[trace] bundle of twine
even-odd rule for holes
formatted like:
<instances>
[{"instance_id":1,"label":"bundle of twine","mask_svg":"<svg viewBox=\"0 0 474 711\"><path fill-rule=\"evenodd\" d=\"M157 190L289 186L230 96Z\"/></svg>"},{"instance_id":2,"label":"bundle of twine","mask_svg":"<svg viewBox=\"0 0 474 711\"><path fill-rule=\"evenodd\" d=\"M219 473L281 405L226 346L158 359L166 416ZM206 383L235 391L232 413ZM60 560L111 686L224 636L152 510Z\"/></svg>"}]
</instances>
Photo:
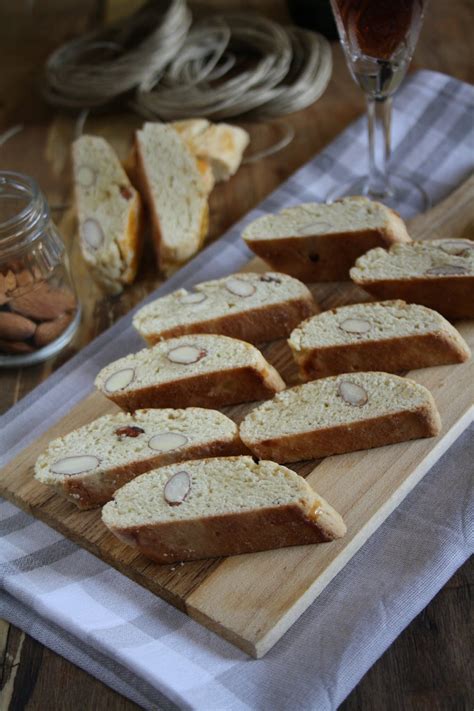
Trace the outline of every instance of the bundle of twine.
<instances>
[{"instance_id":1,"label":"bundle of twine","mask_svg":"<svg viewBox=\"0 0 474 711\"><path fill-rule=\"evenodd\" d=\"M330 46L323 36L293 27L285 27L259 15L248 13L233 13L204 17L193 23L191 13L184 0L170 0L166 3L150 0L142 8L132 15L103 30L95 31L61 46L47 60L43 79L42 92L47 102L58 107L87 111L110 105L118 99L124 99L138 113L148 119L169 120L199 116L217 119L234 118L238 116L273 117L293 112L311 104L322 94L330 78L332 63Z\"/></svg>"}]
</instances>

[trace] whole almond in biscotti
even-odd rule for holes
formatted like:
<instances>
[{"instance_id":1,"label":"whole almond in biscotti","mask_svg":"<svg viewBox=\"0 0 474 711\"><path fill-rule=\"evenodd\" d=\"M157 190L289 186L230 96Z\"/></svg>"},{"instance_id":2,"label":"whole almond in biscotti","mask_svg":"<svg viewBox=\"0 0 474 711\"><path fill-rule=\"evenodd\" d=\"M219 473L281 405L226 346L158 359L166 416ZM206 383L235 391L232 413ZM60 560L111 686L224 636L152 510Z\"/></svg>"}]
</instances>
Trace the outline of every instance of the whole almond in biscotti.
<instances>
[{"instance_id":1,"label":"whole almond in biscotti","mask_svg":"<svg viewBox=\"0 0 474 711\"><path fill-rule=\"evenodd\" d=\"M38 325L34 337L35 345L40 348L50 344L56 340L66 329L71 322L72 318L72 314L68 313L65 313L51 321L44 321Z\"/></svg>"},{"instance_id":2,"label":"whole almond in biscotti","mask_svg":"<svg viewBox=\"0 0 474 711\"><path fill-rule=\"evenodd\" d=\"M432 437L440 433L441 420L432 395L426 388L412 380L387 373L373 371L344 374L320 379L280 392L273 399L263 403L247 414L240 426L240 438L256 457L284 463L315 459L336 454L373 448L424 437Z\"/></svg>"},{"instance_id":3,"label":"whole almond in biscotti","mask_svg":"<svg viewBox=\"0 0 474 711\"><path fill-rule=\"evenodd\" d=\"M123 409L132 411L138 408L177 407L217 407L268 398L285 387L283 380L273 366L267 362L260 351L252 345L241 340L213 334L190 334L162 341L152 347L124 357L110 364L100 371L95 382L97 388Z\"/></svg>"},{"instance_id":4,"label":"whole almond in biscotti","mask_svg":"<svg viewBox=\"0 0 474 711\"><path fill-rule=\"evenodd\" d=\"M11 341L21 341L30 338L35 332L36 328L36 324L32 321L18 314L7 312L0 312L0 339L3 339Z\"/></svg>"},{"instance_id":5,"label":"whole almond in biscotti","mask_svg":"<svg viewBox=\"0 0 474 711\"><path fill-rule=\"evenodd\" d=\"M10 306L12 310L25 316L38 321L53 320L59 317L63 313L74 309L76 305L74 294L68 288L57 288L49 286L46 282L42 282L37 288L33 288L25 294L11 299Z\"/></svg>"}]
</instances>

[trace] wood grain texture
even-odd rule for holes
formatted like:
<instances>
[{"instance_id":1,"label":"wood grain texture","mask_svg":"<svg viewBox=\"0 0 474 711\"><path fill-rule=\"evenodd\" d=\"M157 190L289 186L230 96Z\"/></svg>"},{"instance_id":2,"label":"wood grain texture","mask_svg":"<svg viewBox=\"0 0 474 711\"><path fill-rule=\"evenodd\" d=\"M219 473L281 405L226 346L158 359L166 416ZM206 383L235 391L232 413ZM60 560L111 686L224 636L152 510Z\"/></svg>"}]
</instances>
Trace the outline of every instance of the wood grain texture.
<instances>
[{"instance_id":1,"label":"wood grain texture","mask_svg":"<svg viewBox=\"0 0 474 711\"><path fill-rule=\"evenodd\" d=\"M51 111L40 102L36 88L41 62L52 48L106 16L113 17L128 10L132 0L42 0L38 2L13 3L9 0L0 0L0 53L4 70L0 75L0 131L24 121L25 129L0 150L0 164L11 169L25 169L41 178L42 185L51 203L58 196L68 201L70 182L67 169L54 174L49 170L56 154L67 155L60 142L68 140L71 118ZM469 632L465 622L474 566L471 562L471 583L465 572L459 572L408 628L362 680L343 706L344 711L354 711L360 708L396 711L427 711L433 709L471 709L474 703L472 673L469 663ZM211 202L211 234L217 236L259 202L285 178L327 144L364 109L363 97L348 73L340 48L333 43L334 69L329 88L316 104L285 119L296 130L296 138L284 151L241 169L231 182L216 187ZM121 699L111 689L25 635L29 642L23 646L10 709L26 708L30 711L89 708L136 708L132 703ZM26 369L13 369L0 373L0 411L4 412L49 375L85 343L110 325L158 283L158 276L144 266L135 285L118 301L107 299L90 286L86 272L77 269L84 282L84 319L77 342L64 353L44 364ZM474 81L470 35L466 30L474 21L473 0L431 0L412 66L441 71L468 82ZM107 137L123 136L126 144L128 130L121 127L134 117L121 111L98 123ZM284 22L287 15L285 0L252 0L252 6ZM214 8L250 6L240 0L208 0ZM50 695L59 678L65 680L60 698ZM55 134L54 150L43 151L49 131ZM74 273L80 258L76 252L73 259Z\"/></svg>"},{"instance_id":2,"label":"wood grain texture","mask_svg":"<svg viewBox=\"0 0 474 711\"><path fill-rule=\"evenodd\" d=\"M438 437L326 458L318 463L295 466L296 470L306 474L313 487L341 513L349 528L344 538L330 544L277 550L219 560L199 561L182 565L160 566L151 562L117 540L102 524L99 510L82 512L33 478L34 461L50 440L117 408L96 391L73 408L68 415L26 449L2 471L0 482L0 493L17 505L29 511L139 583L255 657L261 657L278 640L441 456L473 418L474 363L473 359L460 365L442 366L414 371L409 375L432 392L442 417L443 429ZM411 231L414 237L433 236L442 232L445 237L457 237L469 218L474 191L473 177L436 209L418 218ZM286 382L295 381L295 367L285 341L277 341L264 348L264 354L280 371ZM315 296L339 305L364 296L348 283L315 285ZM458 323L461 334L474 350L474 322ZM226 413L239 420L253 405L225 408ZM260 269L264 266L254 259L248 267Z\"/></svg>"}]
</instances>

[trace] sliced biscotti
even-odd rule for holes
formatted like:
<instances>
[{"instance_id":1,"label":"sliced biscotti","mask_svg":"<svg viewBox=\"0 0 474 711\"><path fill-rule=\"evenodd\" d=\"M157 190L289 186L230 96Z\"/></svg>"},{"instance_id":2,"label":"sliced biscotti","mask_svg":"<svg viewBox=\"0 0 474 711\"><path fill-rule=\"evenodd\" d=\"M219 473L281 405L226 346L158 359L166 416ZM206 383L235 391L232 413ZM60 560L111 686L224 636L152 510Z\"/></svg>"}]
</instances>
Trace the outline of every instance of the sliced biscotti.
<instances>
[{"instance_id":1,"label":"sliced biscotti","mask_svg":"<svg viewBox=\"0 0 474 711\"><path fill-rule=\"evenodd\" d=\"M410 238L400 217L393 211L381 204L362 197L351 197L329 204L308 203L287 208L275 215L266 215L257 219L246 227L242 236L248 246L274 269L289 274L306 282L349 280L349 270L357 257L376 246L388 246L395 242L410 242Z\"/></svg>"},{"instance_id":2,"label":"sliced biscotti","mask_svg":"<svg viewBox=\"0 0 474 711\"><path fill-rule=\"evenodd\" d=\"M52 487L82 509L92 508L110 500L115 490L140 474L162 465L198 458L242 454L245 450L240 440L237 427L234 422L220 412L202 408L181 409L153 409L137 410L133 415L123 412L104 416L51 442L46 450L38 459L35 466L35 478Z\"/></svg>"},{"instance_id":3,"label":"sliced biscotti","mask_svg":"<svg viewBox=\"0 0 474 711\"><path fill-rule=\"evenodd\" d=\"M84 258L96 278L109 292L116 293L122 291L124 285L132 283L136 275L142 245L141 230L142 207L140 197L131 184L114 150L106 140L97 136L83 135L74 142L72 151L75 198L78 218L81 250Z\"/></svg>"},{"instance_id":4,"label":"sliced biscotti","mask_svg":"<svg viewBox=\"0 0 474 711\"><path fill-rule=\"evenodd\" d=\"M174 122L170 124L183 138L193 153L199 158L208 162L211 167L214 178L216 182L227 180L236 173L241 163L243 154L250 140L249 134L240 127L224 123L211 124L207 119L197 118Z\"/></svg>"},{"instance_id":5,"label":"sliced biscotti","mask_svg":"<svg viewBox=\"0 0 474 711\"><path fill-rule=\"evenodd\" d=\"M474 241L463 239L443 239L414 242L408 245L393 245L388 251L380 248L371 250L357 260L350 273L353 281L370 293L381 299L403 298L407 301L422 304L438 311L448 318L474 318Z\"/></svg>"},{"instance_id":6,"label":"sliced biscotti","mask_svg":"<svg viewBox=\"0 0 474 711\"><path fill-rule=\"evenodd\" d=\"M345 535L346 528L341 516L311 488L306 481L291 470L269 461L254 462L251 457L232 457L199 460L163 467L140 476L116 492L113 500L102 509L102 521L120 540L136 548L146 556L162 564L190 560L247 553L290 546L330 541Z\"/></svg>"},{"instance_id":7,"label":"sliced biscotti","mask_svg":"<svg viewBox=\"0 0 474 711\"><path fill-rule=\"evenodd\" d=\"M312 317L300 324L292 333L288 342L299 368L302 380L309 380L344 373L382 369L388 373L466 361L470 356L470 349L456 329L440 314L424 306L409 304L401 300L370 303L363 303L340 307Z\"/></svg>"},{"instance_id":8,"label":"sliced biscotti","mask_svg":"<svg viewBox=\"0 0 474 711\"><path fill-rule=\"evenodd\" d=\"M293 328L304 319L317 311L312 295L304 284L286 275L268 272L263 274L244 273L196 285L191 292L181 289L154 301L140 309L134 317L133 325L148 344L153 344L162 339L187 333L213 333L226 335L254 343L269 341L288 336Z\"/></svg>"},{"instance_id":9,"label":"sliced biscotti","mask_svg":"<svg viewBox=\"0 0 474 711\"><path fill-rule=\"evenodd\" d=\"M186 407L191 406L216 407L268 398L286 386L278 373L255 347L243 341L219 335L187 335L160 342L154 346L117 360L100 371L95 382L97 388L124 409L132 411L143 407Z\"/></svg>"},{"instance_id":10,"label":"sliced biscotti","mask_svg":"<svg viewBox=\"0 0 474 711\"><path fill-rule=\"evenodd\" d=\"M208 191L194 156L178 133L170 127L159 123L145 123L142 129L136 132L136 173L138 182L147 204L151 217L154 241L160 269L166 273L172 272L197 252L206 237L208 222L208 208L207 197Z\"/></svg>"},{"instance_id":11,"label":"sliced biscotti","mask_svg":"<svg viewBox=\"0 0 474 711\"><path fill-rule=\"evenodd\" d=\"M240 434L242 441L258 457L269 458L282 463L318 458L340 453L377 447L407 440L433 436L439 433L441 424L439 414L432 396L427 389L411 380L382 372L367 372L340 375L315 381L286 390L250 412L241 423Z\"/></svg>"}]
</instances>

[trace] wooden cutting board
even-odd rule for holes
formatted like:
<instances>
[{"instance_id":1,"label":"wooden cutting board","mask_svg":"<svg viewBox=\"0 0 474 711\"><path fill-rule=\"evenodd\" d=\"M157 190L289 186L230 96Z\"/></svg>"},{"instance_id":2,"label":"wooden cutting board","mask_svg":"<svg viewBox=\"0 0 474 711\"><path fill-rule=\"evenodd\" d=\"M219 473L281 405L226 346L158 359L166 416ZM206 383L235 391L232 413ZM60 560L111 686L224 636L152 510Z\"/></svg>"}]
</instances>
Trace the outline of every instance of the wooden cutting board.
<instances>
[{"instance_id":1,"label":"wooden cutting board","mask_svg":"<svg viewBox=\"0 0 474 711\"><path fill-rule=\"evenodd\" d=\"M312 602L428 471L473 419L474 365L472 360L464 364L413 371L409 376L429 388L433 394L443 420L442 432L438 437L393 445L377 449L336 456L295 466L295 470L306 476L313 487L343 515L348 527L348 534L342 540L318 546L307 546L169 566L158 566L119 542L102 525L99 510L81 512L33 478L34 461L50 440L117 408L96 391L84 399L63 419L15 458L0 474L0 494L43 521L254 657L262 657ZM474 177L441 204L410 222L410 233L417 239L468 237L474 239ZM324 309L368 299L364 292L349 283L315 285L314 295ZM279 340L264 348L263 353L277 368L289 385L297 383L296 373L287 344ZM474 320L456 324L474 351ZM237 421L252 407L247 405L223 409ZM246 269L261 271L265 265L254 259Z\"/></svg>"}]
</instances>

